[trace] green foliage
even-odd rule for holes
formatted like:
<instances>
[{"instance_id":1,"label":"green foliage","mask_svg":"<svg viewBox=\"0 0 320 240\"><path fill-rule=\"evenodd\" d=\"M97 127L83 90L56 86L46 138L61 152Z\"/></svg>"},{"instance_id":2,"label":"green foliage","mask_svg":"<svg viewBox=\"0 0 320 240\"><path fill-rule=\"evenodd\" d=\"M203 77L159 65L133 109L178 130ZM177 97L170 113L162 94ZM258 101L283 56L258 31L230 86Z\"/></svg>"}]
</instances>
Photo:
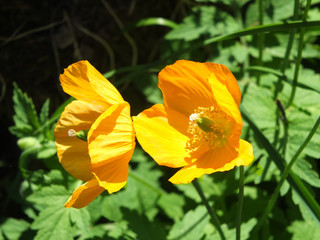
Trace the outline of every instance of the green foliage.
<instances>
[{"instance_id":1,"label":"green foliage","mask_svg":"<svg viewBox=\"0 0 320 240\"><path fill-rule=\"evenodd\" d=\"M187 59L204 62L209 61L224 64L230 68L238 80L242 94L241 110L244 122L242 137L253 144L255 161L245 169L245 180L241 232L241 239L297 239L314 240L320 238L319 226L320 220L319 194L320 182L319 174L320 142L320 133L318 129L297 159L280 189L275 205L266 216L266 221L258 228L269 201L279 183L285 168L293 158L308 136L320 114L319 36L320 12L317 5L320 1L313 1L310 10L306 6L307 0L301 2L294 14L294 1L280 0L260 1L210 0L178 1L176 10L180 18L156 17L141 19L120 29L117 37L145 28L166 28L161 41L143 64L114 69L104 75L116 79L116 85L128 95L134 112L139 112L153 104L162 103L162 94L158 87L157 73L167 64L171 64L178 59ZM64 204L76 188L83 183L72 177L60 166L56 154L53 132L56 122L65 107L73 98L64 103L50 116L50 100L45 101L38 114L32 100L17 85L13 83L14 124L9 131L18 138L17 144L21 150L18 167L21 171L12 183L5 183L9 199L19 204L23 213L21 218L1 218L0 239L81 239L137 239L141 240L160 239L185 239L200 240L219 239L220 235L212 223L209 215L196 189L190 184L172 185L167 180L176 170L159 167L138 145L131 160L128 180L126 188L110 195L105 192L83 209L65 209ZM236 219L239 179L238 168L231 171L202 176L199 182L206 198L218 217L226 239L236 239ZM300 36L303 37L302 59L298 53ZM301 20L305 10L309 10L306 22ZM301 62L298 72L295 61ZM294 91L293 103L289 101ZM263 9L258 11L262 1ZM130 83L134 87L127 90ZM301 34L302 27L305 32Z\"/></svg>"}]
</instances>

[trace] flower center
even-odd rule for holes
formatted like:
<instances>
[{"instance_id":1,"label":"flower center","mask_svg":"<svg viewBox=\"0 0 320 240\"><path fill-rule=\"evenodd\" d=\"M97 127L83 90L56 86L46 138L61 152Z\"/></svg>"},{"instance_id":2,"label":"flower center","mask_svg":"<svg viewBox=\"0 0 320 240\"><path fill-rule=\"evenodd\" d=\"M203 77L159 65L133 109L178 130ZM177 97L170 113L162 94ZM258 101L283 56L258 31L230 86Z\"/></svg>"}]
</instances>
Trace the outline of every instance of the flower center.
<instances>
[{"instance_id":1,"label":"flower center","mask_svg":"<svg viewBox=\"0 0 320 240\"><path fill-rule=\"evenodd\" d=\"M233 124L228 116L222 111L218 108L212 106L208 108L198 107L189 117L189 126L188 131L191 135L191 137L187 143L187 148L192 152L197 150L200 146L205 145L212 149L222 147L226 144L231 132Z\"/></svg>"}]
</instances>

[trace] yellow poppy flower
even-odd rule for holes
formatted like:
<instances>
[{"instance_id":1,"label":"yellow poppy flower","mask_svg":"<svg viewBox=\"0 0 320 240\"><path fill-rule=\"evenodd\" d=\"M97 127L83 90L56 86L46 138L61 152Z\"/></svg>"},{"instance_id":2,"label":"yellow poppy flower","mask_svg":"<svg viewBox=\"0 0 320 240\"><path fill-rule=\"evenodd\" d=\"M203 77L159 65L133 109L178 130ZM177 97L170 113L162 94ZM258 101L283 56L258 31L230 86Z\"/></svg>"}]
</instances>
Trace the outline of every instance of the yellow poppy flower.
<instances>
[{"instance_id":1,"label":"yellow poppy flower","mask_svg":"<svg viewBox=\"0 0 320 240\"><path fill-rule=\"evenodd\" d=\"M164 104L157 104L132 118L137 138L142 147L158 164L174 168L184 167L168 180L175 184L188 183L204 174L209 174L220 171L226 171L241 165L248 166L253 159L253 150L251 144L240 139L242 127L242 120L239 108L241 97L240 89L234 76L226 66L213 63L199 63L185 60L181 60L164 68L159 74L159 86L163 94Z\"/></svg>"},{"instance_id":2,"label":"yellow poppy flower","mask_svg":"<svg viewBox=\"0 0 320 240\"><path fill-rule=\"evenodd\" d=\"M64 206L79 208L86 206L105 190L111 193L115 192L121 189L126 183L128 175L128 164L132 156L135 145L135 137L130 112L130 106L122 97L113 85L107 80L87 61L80 61L69 66L60 77L60 81L64 91L77 99L69 104L64 110L57 124L54 132L56 143L58 158L63 167L73 176L78 179L85 181L86 183L77 188ZM77 137L78 133L82 133L82 140Z\"/></svg>"}]
</instances>

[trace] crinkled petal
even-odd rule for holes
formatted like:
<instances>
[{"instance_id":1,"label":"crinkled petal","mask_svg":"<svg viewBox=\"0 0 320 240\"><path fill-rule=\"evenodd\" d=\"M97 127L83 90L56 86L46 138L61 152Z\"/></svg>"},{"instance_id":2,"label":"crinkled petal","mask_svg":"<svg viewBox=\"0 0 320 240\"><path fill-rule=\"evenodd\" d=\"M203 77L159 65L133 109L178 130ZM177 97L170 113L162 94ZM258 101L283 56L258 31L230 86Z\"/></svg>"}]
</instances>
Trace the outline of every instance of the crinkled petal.
<instances>
[{"instance_id":1,"label":"crinkled petal","mask_svg":"<svg viewBox=\"0 0 320 240\"><path fill-rule=\"evenodd\" d=\"M87 61L80 61L73 64L64 70L64 73L60 75L60 81L64 91L79 100L82 100L90 103L99 105L103 106L107 108L111 105L124 101L120 94L114 86L98 71Z\"/></svg>"},{"instance_id":2,"label":"crinkled petal","mask_svg":"<svg viewBox=\"0 0 320 240\"><path fill-rule=\"evenodd\" d=\"M225 85L232 96L234 100L238 107L240 106L241 96L241 92L238 84L237 81L232 73L225 65L206 62L208 63L204 63L208 68L210 72L214 73L218 80L224 85Z\"/></svg>"},{"instance_id":3,"label":"crinkled petal","mask_svg":"<svg viewBox=\"0 0 320 240\"><path fill-rule=\"evenodd\" d=\"M58 157L60 162L65 169L73 176L78 179L85 181L87 181L93 177L92 173L90 171L90 158L88 152L88 143L76 137L70 137L67 132L71 129L78 131L82 130L89 129L93 123L105 109L100 106L92 105L92 104L78 100L77 100L70 103L64 110L56 126L54 133L56 142L57 152Z\"/></svg>"},{"instance_id":4,"label":"crinkled petal","mask_svg":"<svg viewBox=\"0 0 320 240\"><path fill-rule=\"evenodd\" d=\"M185 159L189 156L185 150L186 144L188 137L179 132L178 130L168 123L167 114L163 105L161 104L156 104L151 108L144 111L137 116L133 118L134 127L136 132L137 139L144 150L160 165L164 165L170 167L178 167L185 166L187 163ZM185 125L185 123L181 120L186 117L176 112L175 121L173 120L177 125ZM174 118L174 113L170 113L171 117Z\"/></svg>"},{"instance_id":5,"label":"crinkled petal","mask_svg":"<svg viewBox=\"0 0 320 240\"><path fill-rule=\"evenodd\" d=\"M78 209L86 206L90 203L105 190L103 187L99 186L98 181L94 178L84 184L80 186L74 191L72 195L67 201L64 206L67 208L73 207L74 208L78 208Z\"/></svg>"},{"instance_id":6,"label":"crinkled petal","mask_svg":"<svg viewBox=\"0 0 320 240\"><path fill-rule=\"evenodd\" d=\"M253 154L253 149L250 143L240 139L239 149L237 150L229 146L227 146L222 149L214 151L209 151L205 154L198 158L198 160L191 164L179 170L174 176L169 179L169 181L175 184L188 183L195 179L200 177L205 174L210 174L216 172L220 172L227 171L232 169L236 166L248 166L252 161L254 159Z\"/></svg>"},{"instance_id":7,"label":"crinkled petal","mask_svg":"<svg viewBox=\"0 0 320 240\"><path fill-rule=\"evenodd\" d=\"M128 173L128 165L133 153L135 145L135 137L132 122L130 115L130 106L126 101L112 106L98 118L92 126L88 134L89 152L91 159L91 171L94 173L98 180L100 185L106 188L109 193L116 191L123 187L126 181ZM107 169L112 169L112 173L110 176L110 171ZM110 187L112 184L118 187Z\"/></svg>"},{"instance_id":8,"label":"crinkled petal","mask_svg":"<svg viewBox=\"0 0 320 240\"><path fill-rule=\"evenodd\" d=\"M171 109L181 113L188 116L192 113L199 107L208 107L213 106L214 100L212 93L211 87L207 79L211 73L206 64L183 60L179 60L172 65L167 65L159 74L159 86L162 91L165 105Z\"/></svg>"},{"instance_id":9,"label":"crinkled petal","mask_svg":"<svg viewBox=\"0 0 320 240\"><path fill-rule=\"evenodd\" d=\"M222 111L226 113L233 118L236 123L240 125L242 130L242 120L238 105L237 105L227 87L227 86L222 83L218 79L215 74L211 74L208 79L212 87L212 90L216 103Z\"/></svg>"}]
</instances>

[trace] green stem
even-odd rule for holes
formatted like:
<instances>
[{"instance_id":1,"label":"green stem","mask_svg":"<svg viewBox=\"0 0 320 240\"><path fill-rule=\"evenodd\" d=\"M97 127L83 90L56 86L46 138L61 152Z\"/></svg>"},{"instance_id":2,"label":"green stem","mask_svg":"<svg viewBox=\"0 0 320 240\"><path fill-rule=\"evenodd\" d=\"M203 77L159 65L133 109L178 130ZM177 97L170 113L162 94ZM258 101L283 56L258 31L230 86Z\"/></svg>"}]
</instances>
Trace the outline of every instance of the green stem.
<instances>
[{"instance_id":1,"label":"green stem","mask_svg":"<svg viewBox=\"0 0 320 240\"><path fill-rule=\"evenodd\" d=\"M287 108L291 105L294 99L298 82L298 78L300 67L301 60L302 56L303 42L304 38L305 28L300 28L299 43L297 52L297 56L295 65L295 69L293 83L292 90L287 104L286 107ZM308 0L306 6L302 19L303 22L305 22L307 17L308 12L311 4L311 0Z\"/></svg>"},{"instance_id":2,"label":"green stem","mask_svg":"<svg viewBox=\"0 0 320 240\"><path fill-rule=\"evenodd\" d=\"M259 52L258 61L258 65L261 66L262 64L263 55L264 41L264 33L260 33L258 36L258 46ZM262 25L264 24L264 11L263 0L259 0L258 5L259 3L259 24ZM261 84L260 83L260 79L261 75L262 74L258 73L257 78L257 85Z\"/></svg>"},{"instance_id":3,"label":"green stem","mask_svg":"<svg viewBox=\"0 0 320 240\"><path fill-rule=\"evenodd\" d=\"M296 31L295 29L291 29L289 32L289 37L287 46L284 58L280 66L280 70L282 74L282 77L279 77L277 82L274 96L274 99L277 99L277 97L282 85L282 80L285 79L286 79L285 72L286 69L289 62L289 59L293 44ZM293 20L295 20L298 18L299 8L299 0L295 0L294 7Z\"/></svg>"},{"instance_id":4,"label":"green stem","mask_svg":"<svg viewBox=\"0 0 320 240\"><path fill-rule=\"evenodd\" d=\"M289 182L294 191L296 191L301 199L317 221L320 221L320 207L319 205L309 190L304 184L302 180L298 177L291 170L288 177L288 182ZM256 137L263 146L272 160L280 170L282 172L285 170L286 162L283 158L264 135L254 122L246 110L240 105L240 109L243 117L248 123L250 127L254 132Z\"/></svg>"},{"instance_id":5,"label":"green stem","mask_svg":"<svg viewBox=\"0 0 320 240\"><path fill-rule=\"evenodd\" d=\"M239 169L240 173L239 186L239 193L238 206L236 218L236 240L240 240L241 234L241 222L242 208L243 204L244 186L244 166L240 166Z\"/></svg>"},{"instance_id":6,"label":"green stem","mask_svg":"<svg viewBox=\"0 0 320 240\"><path fill-rule=\"evenodd\" d=\"M199 195L202 200L203 203L207 209L208 212L211 218L213 224L217 229L219 233L222 240L224 240L226 239L220 225L220 222L218 218L210 206L199 184L197 180L198 179L196 179L192 181L192 183Z\"/></svg>"},{"instance_id":7,"label":"green stem","mask_svg":"<svg viewBox=\"0 0 320 240\"><path fill-rule=\"evenodd\" d=\"M318 128L320 124L320 118L319 116L315 124L305 140L304 141L295 154L288 165L286 166L279 182L269 201L265 211L264 212L262 216L256 226L255 231L258 231L261 227L267 218L269 213L270 213L274 206L278 196L281 188L284 182L290 173L290 171L292 167L296 161L303 150L310 141L313 136Z\"/></svg>"},{"instance_id":8,"label":"green stem","mask_svg":"<svg viewBox=\"0 0 320 240\"><path fill-rule=\"evenodd\" d=\"M300 30L299 43L297 56L295 65L295 69L293 83L292 90L287 104L285 108L288 108L293 102L295 95L298 81L298 77L300 68L301 59L302 55L303 43L305 29L303 28L301 29Z\"/></svg>"}]
</instances>

